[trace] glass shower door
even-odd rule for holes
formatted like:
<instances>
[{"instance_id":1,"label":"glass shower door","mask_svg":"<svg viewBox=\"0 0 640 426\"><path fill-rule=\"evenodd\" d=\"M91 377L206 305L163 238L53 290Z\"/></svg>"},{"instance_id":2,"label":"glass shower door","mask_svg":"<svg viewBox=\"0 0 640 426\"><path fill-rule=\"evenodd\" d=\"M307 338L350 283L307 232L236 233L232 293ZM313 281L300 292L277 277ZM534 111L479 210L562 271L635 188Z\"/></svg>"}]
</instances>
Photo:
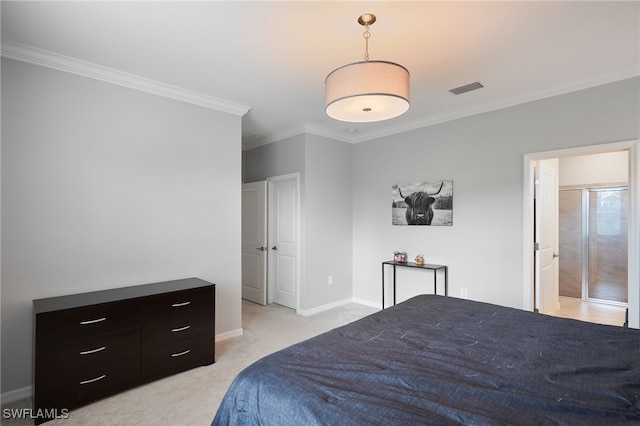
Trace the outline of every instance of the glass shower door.
<instances>
[{"instance_id":1,"label":"glass shower door","mask_svg":"<svg viewBox=\"0 0 640 426\"><path fill-rule=\"evenodd\" d=\"M587 270L586 291L588 298L624 303L628 302L628 267L627 263L628 233L628 192L626 188L609 188L605 189L589 189L588 194L588 230L587 234L588 254Z\"/></svg>"}]
</instances>

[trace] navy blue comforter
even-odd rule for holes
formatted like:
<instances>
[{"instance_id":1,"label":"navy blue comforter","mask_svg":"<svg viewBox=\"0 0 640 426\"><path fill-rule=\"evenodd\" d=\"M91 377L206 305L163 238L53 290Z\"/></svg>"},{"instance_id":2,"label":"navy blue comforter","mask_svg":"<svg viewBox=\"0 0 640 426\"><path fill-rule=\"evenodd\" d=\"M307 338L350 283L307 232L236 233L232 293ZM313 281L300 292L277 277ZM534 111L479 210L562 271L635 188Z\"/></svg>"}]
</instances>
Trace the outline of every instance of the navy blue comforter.
<instances>
[{"instance_id":1,"label":"navy blue comforter","mask_svg":"<svg viewBox=\"0 0 640 426\"><path fill-rule=\"evenodd\" d=\"M423 295L339 328L281 350L254 363L238 375L226 394L213 421L213 425L414 425L420 424L483 425L548 425L552 424L595 425L640 424L640 331L558 318L479 302L431 295Z\"/></svg>"}]
</instances>

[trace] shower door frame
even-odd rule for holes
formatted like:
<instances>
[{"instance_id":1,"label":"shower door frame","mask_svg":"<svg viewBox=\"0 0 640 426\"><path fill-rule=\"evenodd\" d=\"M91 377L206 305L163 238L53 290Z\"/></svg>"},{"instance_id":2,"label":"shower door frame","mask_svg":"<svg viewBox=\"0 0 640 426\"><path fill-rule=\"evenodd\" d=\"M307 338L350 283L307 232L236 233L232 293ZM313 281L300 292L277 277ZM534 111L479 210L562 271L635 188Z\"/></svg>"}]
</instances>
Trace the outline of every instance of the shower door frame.
<instances>
[{"instance_id":1,"label":"shower door frame","mask_svg":"<svg viewBox=\"0 0 640 426\"><path fill-rule=\"evenodd\" d=\"M570 191L577 190L581 191L581 276L581 300L598 302L627 307L629 303L613 300L590 297L589 288L589 266L590 256L589 252L590 212L590 192L611 191L629 191L627 183L621 183L619 184L608 184L600 186L588 185L573 185L559 188L559 191ZM629 233L629 225L627 222L627 261L628 263ZM627 270L626 290L625 292L628 300L628 281L629 271ZM629 210L629 197L627 197L626 209L628 218Z\"/></svg>"}]
</instances>

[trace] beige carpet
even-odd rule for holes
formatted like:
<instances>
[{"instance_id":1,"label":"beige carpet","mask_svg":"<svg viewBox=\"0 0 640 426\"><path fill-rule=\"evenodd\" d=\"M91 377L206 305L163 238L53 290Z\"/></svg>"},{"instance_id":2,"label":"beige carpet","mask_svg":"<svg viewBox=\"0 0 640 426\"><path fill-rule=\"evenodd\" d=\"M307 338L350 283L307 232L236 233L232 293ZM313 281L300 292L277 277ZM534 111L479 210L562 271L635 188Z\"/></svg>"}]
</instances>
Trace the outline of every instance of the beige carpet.
<instances>
[{"instance_id":1,"label":"beige carpet","mask_svg":"<svg viewBox=\"0 0 640 426\"><path fill-rule=\"evenodd\" d=\"M80 425L209 425L224 394L232 381L241 370L259 358L289 345L337 327L375 312L378 309L356 304L350 304L308 317L297 315L293 310L277 305L261 306L243 300L243 336L216 343L216 363L209 366L198 368L151 383L71 411L68 419L59 419L44 423L48 426L61 425L67 426ZM17 408L31 408L31 399L26 399L2 406L2 410ZM31 419L9 419L2 417L1 425L22 425L33 424Z\"/></svg>"}]
</instances>

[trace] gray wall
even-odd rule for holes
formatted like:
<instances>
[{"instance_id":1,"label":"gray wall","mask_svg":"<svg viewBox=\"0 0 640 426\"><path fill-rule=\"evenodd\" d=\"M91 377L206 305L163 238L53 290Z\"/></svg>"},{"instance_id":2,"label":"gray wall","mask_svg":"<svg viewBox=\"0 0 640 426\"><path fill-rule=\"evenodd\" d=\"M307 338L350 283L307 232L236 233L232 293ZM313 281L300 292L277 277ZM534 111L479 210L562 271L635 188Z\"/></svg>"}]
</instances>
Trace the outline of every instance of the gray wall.
<instances>
[{"instance_id":1,"label":"gray wall","mask_svg":"<svg viewBox=\"0 0 640 426\"><path fill-rule=\"evenodd\" d=\"M308 134L297 136L244 152L244 170L245 182L252 182L290 173L300 173L301 227L301 254L300 311L307 311L326 305L352 299L352 271L351 267L352 249L351 194L352 145L326 138ZM328 280L329 275L334 276L334 285L328 286Z\"/></svg>"},{"instance_id":2,"label":"gray wall","mask_svg":"<svg viewBox=\"0 0 640 426\"><path fill-rule=\"evenodd\" d=\"M31 385L32 321L32 299L197 276L217 284L216 333L241 329L240 290L241 118L122 87L2 58L2 392L14 391Z\"/></svg>"},{"instance_id":3,"label":"gray wall","mask_svg":"<svg viewBox=\"0 0 640 426\"><path fill-rule=\"evenodd\" d=\"M307 309L351 299L353 295L352 276L352 195L351 186L352 178L353 147L349 144L313 135L307 135L306 148L306 243L306 286L301 296L301 307ZM334 285L328 286L328 275L334 276Z\"/></svg>"},{"instance_id":4,"label":"gray wall","mask_svg":"<svg viewBox=\"0 0 640 426\"><path fill-rule=\"evenodd\" d=\"M247 183L265 180L270 177L290 174L295 173L300 173L301 187L304 180L305 172L305 135L301 134L280 141L243 152L243 174L244 182Z\"/></svg>"},{"instance_id":5,"label":"gray wall","mask_svg":"<svg viewBox=\"0 0 640 426\"><path fill-rule=\"evenodd\" d=\"M638 139L640 124L639 78L627 80L436 125L355 145L354 149L353 192L353 266L354 298L380 303L380 262L391 258L394 250L408 251L410 260L418 253L425 253L425 262L449 265L450 295L459 296L462 288L468 289L468 298L522 308L524 298L523 277L523 158L524 154ZM453 178L454 190L453 227L404 227L391 225L391 185L419 181ZM424 288L426 276L408 275L404 282L410 285L420 280Z\"/></svg>"}]
</instances>

